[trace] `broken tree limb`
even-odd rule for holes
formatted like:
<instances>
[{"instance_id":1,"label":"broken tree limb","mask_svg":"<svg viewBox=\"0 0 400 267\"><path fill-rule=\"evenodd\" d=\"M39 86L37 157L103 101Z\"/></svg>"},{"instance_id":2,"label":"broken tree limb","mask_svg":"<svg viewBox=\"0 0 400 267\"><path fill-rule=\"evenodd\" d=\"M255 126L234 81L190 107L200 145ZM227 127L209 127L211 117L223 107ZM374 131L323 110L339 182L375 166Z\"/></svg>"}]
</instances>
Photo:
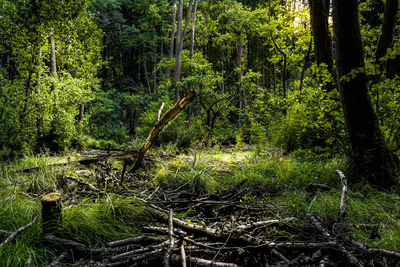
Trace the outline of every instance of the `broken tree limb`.
<instances>
[{"instance_id":1,"label":"broken tree limb","mask_svg":"<svg viewBox=\"0 0 400 267\"><path fill-rule=\"evenodd\" d=\"M343 220L346 214L346 210L347 192L347 180L344 174L340 170L336 170L336 173L340 176L342 187L342 193L341 197L340 206L338 217L338 220L339 222Z\"/></svg>"},{"instance_id":2,"label":"broken tree limb","mask_svg":"<svg viewBox=\"0 0 400 267\"><path fill-rule=\"evenodd\" d=\"M328 241L330 242L313 243L307 242L278 242L266 241L246 234L225 233L220 230L217 230L213 228L202 225L191 224L185 221L173 217L173 223L177 226L192 232L196 233L213 238L225 241L228 237L231 234L230 241L242 244L253 246L273 248L294 248L301 249L326 248L330 248L339 249L338 244L335 242ZM148 205L148 209L155 215L161 219L167 222L169 216L162 212L159 208L154 205L142 200L142 201Z\"/></svg>"},{"instance_id":3,"label":"broken tree limb","mask_svg":"<svg viewBox=\"0 0 400 267\"><path fill-rule=\"evenodd\" d=\"M158 112L157 117L157 122L159 122L161 117L162 111L165 105L165 101L164 103L163 101Z\"/></svg>"},{"instance_id":4,"label":"broken tree limb","mask_svg":"<svg viewBox=\"0 0 400 267\"><path fill-rule=\"evenodd\" d=\"M161 249L169 244L169 241L166 241L160 244L150 246L134 250L119 254L111 257L111 261L115 261L133 257L139 254L143 254L153 250L156 250Z\"/></svg>"},{"instance_id":5,"label":"broken tree limb","mask_svg":"<svg viewBox=\"0 0 400 267\"><path fill-rule=\"evenodd\" d=\"M162 249L158 249L158 250L148 252L134 257L129 258L123 261L111 263L102 266L112 267L121 266L129 266L134 264L132 263L137 263L143 260L148 260L150 257L151 256L156 254L162 251ZM133 265L136 266L141 266L139 265Z\"/></svg>"},{"instance_id":6,"label":"broken tree limb","mask_svg":"<svg viewBox=\"0 0 400 267\"><path fill-rule=\"evenodd\" d=\"M155 141L161 131L189 104L190 104L197 94L196 90L190 90L184 97L170 108L164 115L154 126L147 139L139 151L138 155L136 159L135 164L131 171L132 172L136 172L140 167L143 161L145 153L148 151Z\"/></svg>"},{"instance_id":7,"label":"broken tree limb","mask_svg":"<svg viewBox=\"0 0 400 267\"><path fill-rule=\"evenodd\" d=\"M310 219L316 228L325 236L328 241L334 242L337 246L338 249L345 255L350 266L359 266L359 267L363 266L345 247L337 242L336 238L329 233L327 229L325 229L319 221L315 217L310 214L306 214Z\"/></svg>"},{"instance_id":8,"label":"broken tree limb","mask_svg":"<svg viewBox=\"0 0 400 267\"><path fill-rule=\"evenodd\" d=\"M187 266L186 259L185 244L185 243L183 240L182 243L180 247L180 252L182 267L186 267Z\"/></svg>"},{"instance_id":9,"label":"broken tree limb","mask_svg":"<svg viewBox=\"0 0 400 267\"><path fill-rule=\"evenodd\" d=\"M187 256L187 260L188 260L193 263L197 266L204 266L223 267L238 267L238 265L233 263L228 263L220 262L209 260L204 259L196 257ZM177 262L181 261L181 257L177 255L173 255L172 260L176 262Z\"/></svg>"},{"instance_id":10,"label":"broken tree limb","mask_svg":"<svg viewBox=\"0 0 400 267\"><path fill-rule=\"evenodd\" d=\"M80 184L87 186L92 190L98 192L100 192L100 190L96 187L93 185L78 178L71 176L65 176L65 178L78 182Z\"/></svg>"},{"instance_id":11,"label":"broken tree limb","mask_svg":"<svg viewBox=\"0 0 400 267\"><path fill-rule=\"evenodd\" d=\"M35 215L32 221L24 226L20 228L7 237L0 245L0 249L6 244L10 241L18 234L24 231L34 224L36 222L38 215Z\"/></svg>"},{"instance_id":12,"label":"broken tree limb","mask_svg":"<svg viewBox=\"0 0 400 267\"><path fill-rule=\"evenodd\" d=\"M165 253L164 260L164 265L165 267L169 267L170 265L170 259L173 251L175 240L174 236L173 221L173 210L171 209L169 210L168 221L168 228L169 242L169 246L167 252Z\"/></svg>"},{"instance_id":13,"label":"broken tree limb","mask_svg":"<svg viewBox=\"0 0 400 267\"><path fill-rule=\"evenodd\" d=\"M367 254L376 256L377 255L383 255L387 257L389 257L396 258L400 260L400 253L398 252L383 249L379 249L369 248L368 246L356 241L351 239L351 238L344 236L345 240L349 242L353 245Z\"/></svg>"},{"instance_id":14,"label":"broken tree limb","mask_svg":"<svg viewBox=\"0 0 400 267\"><path fill-rule=\"evenodd\" d=\"M60 246L64 248L70 249L81 252L87 252L91 250L85 245L81 243L71 240L57 237L53 235L47 235L43 237L44 240L52 243L52 244Z\"/></svg>"},{"instance_id":15,"label":"broken tree limb","mask_svg":"<svg viewBox=\"0 0 400 267\"><path fill-rule=\"evenodd\" d=\"M275 220L261 221L255 222L248 224L244 225L240 225L237 229L239 232L244 231L252 229L258 227L267 226L281 223L285 223L293 220L296 218L291 217L290 218L286 218L282 220Z\"/></svg>"},{"instance_id":16,"label":"broken tree limb","mask_svg":"<svg viewBox=\"0 0 400 267\"><path fill-rule=\"evenodd\" d=\"M156 238L151 236L142 235L142 236L120 240L113 241L106 244L106 247L111 247L109 248L124 246L132 244L144 244L153 243L157 241L159 241L160 240Z\"/></svg>"}]
</instances>

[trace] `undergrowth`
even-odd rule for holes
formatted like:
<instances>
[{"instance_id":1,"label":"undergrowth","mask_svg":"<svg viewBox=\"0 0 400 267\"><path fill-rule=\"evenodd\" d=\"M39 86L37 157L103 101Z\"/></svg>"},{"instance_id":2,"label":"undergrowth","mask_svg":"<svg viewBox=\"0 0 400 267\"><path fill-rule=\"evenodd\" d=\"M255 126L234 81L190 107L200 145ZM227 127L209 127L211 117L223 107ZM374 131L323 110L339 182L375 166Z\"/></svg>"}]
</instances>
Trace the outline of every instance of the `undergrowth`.
<instances>
[{"instance_id":1,"label":"undergrowth","mask_svg":"<svg viewBox=\"0 0 400 267\"><path fill-rule=\"evenodd\" d=\"M218 190L227 190L238 187L249 187L253 188L242 200L249 203L261 198L268 205L274 205L280 216L291 216L304 220L306 212L321 217L325 223L372 247L400 251L400 196L394 192L380 191L362 183L351 185L348 193L346 217L340 224L337 220L342 187L338 176L334 171L339 169L346 173L347 163L345 158L331 158L327 155L319 155L307 150L298 150L288 154L280 148L258 145L253 147L213 148L199 148L188 150L186 154L182 154L164 159L162 155L174 155L176 151L168 146L151 155L160 155L145 172L150 184L173 190L186 190L193 194L203 195ZM141 225L151 217L145 210L142 203L132 195L125 196L109 193L97 197L87 198L63 208L63 219L59 234L67 238L78 240L92 247L101 246L106 242L140 234ZM0 163L0 230L14 231L30 222L35 214L40 214L40 197L58 188L58 178L61 173L74 171L68 167L50 167L46 165L65 159L39 155L28 155L16 161ZM53 255L58 246L44 245L41 241L42 232L40 218L32 227L20 234L0 249L0 266L21 266L29 263L36 266L46 265ZM312 183L327 184L332 188L329 192L310 192L307 187ZM112 160L114 168L122 168L121 162ZM25 173L20 170L38 168L31 172ZM80 157L76 153L68 156Z\"/></svg>"}]
</instances>

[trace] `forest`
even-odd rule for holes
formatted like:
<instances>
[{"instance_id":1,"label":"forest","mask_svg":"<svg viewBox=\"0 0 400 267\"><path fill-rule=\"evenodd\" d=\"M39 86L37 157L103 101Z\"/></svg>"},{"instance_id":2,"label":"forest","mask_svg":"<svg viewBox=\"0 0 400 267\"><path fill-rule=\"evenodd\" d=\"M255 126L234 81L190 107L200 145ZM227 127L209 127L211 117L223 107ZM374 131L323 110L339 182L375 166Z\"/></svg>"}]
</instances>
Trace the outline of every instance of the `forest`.
<instances>
[{"instance_id":1,"label":"forest","mask_svg":"<svg viewBox=\"0 0 400 267\"><path fill-rule=\"evenodd\" d=\"M399 0L40 0L0 0L0 266L372 266L400 266L400 31Z\"/></svg>"}]
</instances>

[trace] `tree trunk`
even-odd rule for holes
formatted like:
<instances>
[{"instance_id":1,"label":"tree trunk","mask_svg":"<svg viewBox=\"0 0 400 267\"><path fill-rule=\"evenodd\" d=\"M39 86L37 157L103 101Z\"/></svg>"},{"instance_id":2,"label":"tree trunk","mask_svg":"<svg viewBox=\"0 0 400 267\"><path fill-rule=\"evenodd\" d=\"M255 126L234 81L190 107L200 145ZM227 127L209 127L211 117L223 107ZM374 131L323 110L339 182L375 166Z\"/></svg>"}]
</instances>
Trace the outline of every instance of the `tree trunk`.
<instances>
[{"instance_id":1,"label":"tree trunk","mask_svg":"<svg viewBox=\"0 0 400 267\"><path fill-rule=\"evenodd\" d=\"M57 67L56 60L55 47L55 43L52 31L49 37L49 41L51 48L50 68L50 72L53 77L53 78L57 78Z\"/></svg>"},{"instance_id":2,"label":"tree trunk","mask_svg":"<svg viewBox=\"0 0 400 267\"><path fill-rule=\"evenodd\" d=\"M83 122L84 118L84 103L82 103L79 105L79 109L78 124L78 134L81 135L82 135Z\"/></svg>"},{"instance_id":3,"label":"tree trunk","mask_svg":"<svg viewBox=\"0 0 400 267\"><path fill-rule=\"evenodd\" d=\"M174 46L175 32L176 14L177 4L177 0L174 0L173 7L173 13L171 26L172 26L171 32L170 43L169 58L169 60L170 62L173 56ZM168 68L168 70L166 76L166 81L168 81L170 77L171 68L169 63Z\"/></svg>"},{"instance_id":4,"label":"tree trunk","mask_svg":"<svg viewBox=\"0 0 400 267\"><path fill-rule=\"evenodd\" d=\"M332 73L333 68L332 49L332 42L329 30L328 18L329 16L329 0L309 0L310 12L311 25L314 42L314 47L316 55L316 59L318 64L325 63L329 72Z\"/></svg>"},{"instance_id":5,"label":"tree trunk","mask_svg":"<svg viewBox=\"0 0 400 267\"><path fill-rule=\"evenodd\" d=\"M131 172L135 172L141 165L143 161L145 153L147 152L154 143L160 132L189 104L190 104L197 94L196 90L191 90L179 101L167 111L161 119L155 124L146 141L139 151L138 155L136 159L135 164Z\"/></svg>"},{"instance_id":6,"label":"tree trunk","mask_svg":"<svg viewBox=\"0 0 400 267\"><path fill-rule=\"evenodd\" d=\"M392 46L393 38L396 24L397 12L398 14L399 0L386 0L386 3L384 13L384 17L383 21L381 34L380 36L375 54L376 63L379 63L381 57L385 56L387 49Z\"/></svg>"},{"instance_id":7,"label":"tree trunk","mask_svg":"<svg viewBox=\"0 0 400 267\"><path fill-rule=\"evenodd\" d=\"M326 64L327 70L334 78L333 71L332 41L330 34L328 20L329 14L329 4L330 0L309 0L311 25L314 42L314 47L316 55L316 59L318 64ZM334 81L326 82L326 85L324 87L327 91L331 91L335 88Z\"/></svg>"},{"instance_id":8,"label":"tree trunk","mask_svg":"<svg viewBox=\"0 0 400 267\"><path fill-rule=\"evenodd\" d=\"M303 68L302 69L300 77L299 90L299 99L298 97L299 103L301 103L301 95L303 87L303 83L305 74L306 71L309 66L309 59L311 51L312 43L312 41L310 41L308 49L306 54L304 58Z\"/></svg>"},{"instance_id":9,"label":"tree trunk","mask_svg":"<svg viewBox=\"0 0 400 267\"><path fill-rule=\"evenodd\" d=\"M190 59L192 59L194 50L195 38L195 26L196 20L197 6L198 0L195 0L194 5L192 19L191 37L191 39L190 44L191 42L190 49Z\"/></svg>"},{"instance_id":10,"label":"tree trunk","mask_svg":"<svg viewBox=\"0 0 400 267\"><path fill-rule=\"evenodd\" d=\"M364 179L373 185L382 187L386 187L395 184L395 179L399 174L400 165L399 160L387 147L385 143L383 134L378 125L378 119L375 112L372 107L368 91L362 47L358 14L358 0L333 0L333 11L335 42L336 61L338 78L342 104L347 130L350 138L356 175ZM355 75L348 75L352 71L356 71Z\"/></svg>"},{"instance_id":11,"label":"tree trunk","mask_svg":"<svg viewBox=\"0 0 400 267\"><path fill-rule=\"evenodd\" d=\"M180 96L180 92L178 84L180 77L181 58L182 54L180 43L181 43L181 39L183 38L182 33L182 27L183 7L183 0L180 0L179 4L178 19L177 36L176 40L175 59L175 69L174 78L175 98L175 103L179 102Z\"/></svg>"}]
</instances>

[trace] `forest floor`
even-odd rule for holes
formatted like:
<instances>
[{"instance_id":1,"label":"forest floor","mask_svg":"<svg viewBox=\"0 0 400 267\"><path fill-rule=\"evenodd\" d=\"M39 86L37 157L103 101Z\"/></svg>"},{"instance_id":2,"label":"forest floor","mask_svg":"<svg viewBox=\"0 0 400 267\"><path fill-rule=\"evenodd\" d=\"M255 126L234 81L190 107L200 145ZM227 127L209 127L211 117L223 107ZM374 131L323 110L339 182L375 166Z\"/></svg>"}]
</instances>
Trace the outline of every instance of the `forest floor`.
<instances>
[{"instance_id":1,"label":"forest floor","mask_svg":"<svg viewBox=\"0 0 400 267\"><path fill-rule=\"evenodd\" d=\"M0 266L183 266L183 258L191 266L394 266L400 265L400 199L397 187L390 192L379 191L364 184L350 184L346 196L346 213L338 216L343 196L343 185L337 170L346 171L346 161L341 158L329 158L307 151L298 151L288 154L278 148L259 146L196 148L182 153L166 148L154 150L146 156L144 167L133 175L129 170L136 153L132 151L89 151L59 156L30 155L13 162L3 162L0 167ZM62 195L62 221L52 232L47 232L35 215L40 215L42 195L56 191Z\"/></svg>"}]
</instances>

